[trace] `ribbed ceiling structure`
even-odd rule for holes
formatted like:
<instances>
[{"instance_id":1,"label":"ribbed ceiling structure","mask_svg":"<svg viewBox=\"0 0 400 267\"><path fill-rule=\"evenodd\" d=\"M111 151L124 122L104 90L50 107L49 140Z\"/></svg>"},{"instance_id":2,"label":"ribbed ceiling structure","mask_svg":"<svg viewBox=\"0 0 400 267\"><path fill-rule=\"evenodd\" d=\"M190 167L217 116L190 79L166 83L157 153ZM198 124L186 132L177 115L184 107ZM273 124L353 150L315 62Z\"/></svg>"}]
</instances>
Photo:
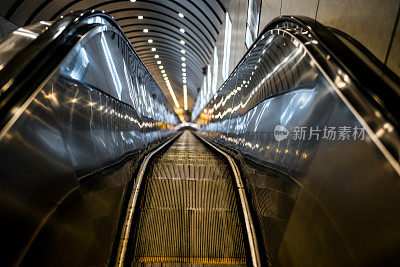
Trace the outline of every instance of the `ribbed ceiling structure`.
<instances>
[{"instance_id":1,"label":"ribbed ceiling structure","mask_svg":"<svg viewBox=\"0 0 400 267\"><path fill-rule=\"evenodd\" d=\"M43 20L54 20L67 13L78 10L103 10L110 15L117 21L137 52L172 104L179 105L181 112L184 107L184 87L187 86L187 105L189 111L194 104L198 91L203 81L203 68L208 65L225 13L228 0L122 0L112 1L90 0L76 0L72 1L60 0L1 0L0 5L0 15L18 26L22 26ZM177 97L174 101L173 93ZM167 86L168 82L171 86Z\"/></svg>"}]
</instances>

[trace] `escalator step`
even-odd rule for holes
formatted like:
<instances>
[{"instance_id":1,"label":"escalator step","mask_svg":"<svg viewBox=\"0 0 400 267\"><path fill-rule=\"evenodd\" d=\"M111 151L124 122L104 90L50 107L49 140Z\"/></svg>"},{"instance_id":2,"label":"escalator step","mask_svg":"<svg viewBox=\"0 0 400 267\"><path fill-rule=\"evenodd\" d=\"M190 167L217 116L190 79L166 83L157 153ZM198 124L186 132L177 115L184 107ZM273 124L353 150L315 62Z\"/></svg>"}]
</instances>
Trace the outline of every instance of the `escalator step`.
<instances>
[{"instance_id":1,"label":"escalator step","mask_svg":"<svg viewBox=\"0 0 400 267\"><path fill-rule=\"evenodd\" d=\"M132 267L142 264L156 266L160 263L164 266L187 265L246 265L246 259L243 236L243 228L240 223L233 185L233 181L228 168L224 161L217 156L193 136L189 131L185 131L169 149L153 159L147 176L144 183L143 194L140 204L140 213L137 222L134 226L134 234Z\"/></svg>"}]
</instances>

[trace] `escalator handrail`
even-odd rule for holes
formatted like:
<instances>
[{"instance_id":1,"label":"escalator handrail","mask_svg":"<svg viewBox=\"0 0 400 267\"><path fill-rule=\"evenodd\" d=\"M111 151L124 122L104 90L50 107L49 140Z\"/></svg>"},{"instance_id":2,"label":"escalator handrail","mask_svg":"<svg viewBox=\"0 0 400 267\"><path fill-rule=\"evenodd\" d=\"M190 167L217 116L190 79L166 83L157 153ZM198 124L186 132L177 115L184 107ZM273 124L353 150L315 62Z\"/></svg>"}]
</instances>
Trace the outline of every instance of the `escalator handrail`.
<instances>
[{"instance_id":1,"label":"escalator handrail","mask_svg":"<svg viewBox=\"0 0 400 267\"><path fill-rule=\"evenodd\" d=\"M110 16L101 11L75 11L61 17L57 20L33 41L25 47L11 59L7 63L0 72L0 115L0 130L10 121L13 116L12 110L15 107L21 106L37 88L41 85L42 81L49 77L58 66L80 38L95 27L101 25L97 23L87 24L89 18L100 17L112 25L120 34L124 39L126 43L131 44L115 20ZM132 45L129 45L130 49L142 66L157 85L162 95L164 96L166 108L176 115L174 110L166 97L164 93L134 49Z\"/></svg>"},{"instance_id":2,"label":"escalator handrail","mask_svg":"<svg viewBox=\"0 0 400 267\"><path fill-rule=\"evenodd\" d=\"M378 73L370 67L349 47L338 38L334 33L331 28L327 27L316 21L306 17L296 17L290 19L298 24L308 28L309 31L319 43L321 47L315 44L311 44L308 48L310 52L318 61L331 80L334 80L341 70L350 77L351 82L355 84L355 87L350 86L341 90L351 103L357 108L356 100L352 98L352 92L346 92L346 90L356 90L364 96L374 108L378 109L397 129L399 133L400 127L400 113L398 107L398 103L400 99L400 78L390 71L382 64L378 64L378 59L366 48L358 41L356 46L370 61L374 66L382 72ZM326 57L317 56L321 54L331 56L330 62L327 62ZM276 19L275 26L280 22ZM284 17L286 21L290 17ZM352 45L356 44L353 40Z\"/></svg>"},{"instance_id":3,"label":"escalator handrail","mask_svg":"<svg viewBox=\"0 0 400 267\"><path fill-rule=\"evenodd\" d=\"M370 53L365 52L369 50L359 43L356 45L361 52L382 72L378 74L374 71L344 43L334 34L331 28L325 26L313 19L301 16L281 16L274 19L268 24L264 28L260 33L257 38L246 52L224 83L219 87L221 88L232 78L254 48L267 32L278 29L287 30L292 30L282 26L285 24L291 24L292 29L304 29L315 43L311 42L307 44L307 49L318 62L329 78L333 81L342 72L348 75L350 81L342 91L348 100L357 108L360 101L353 93L359 93L371 105L376 109L400 132L400 111L397 106L400 101L400 78L382 64L378 63L378 59ZM293 34L301 40L301 36ZM267 94L266 98L271 97Z\"/></svg>"}]
</instances>

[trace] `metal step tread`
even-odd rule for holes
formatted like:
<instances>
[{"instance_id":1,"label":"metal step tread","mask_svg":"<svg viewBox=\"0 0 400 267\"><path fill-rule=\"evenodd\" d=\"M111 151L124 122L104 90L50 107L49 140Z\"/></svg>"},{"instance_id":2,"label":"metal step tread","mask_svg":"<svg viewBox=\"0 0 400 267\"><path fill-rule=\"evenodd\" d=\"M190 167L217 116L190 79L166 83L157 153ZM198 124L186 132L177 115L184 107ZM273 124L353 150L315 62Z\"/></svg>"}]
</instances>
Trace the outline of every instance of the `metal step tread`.
<instances>
[{"instance_id":1,"label":"metal step tread","mask_svg":"<svg viewBox=\"0 0 400 267\"><path fill-rule=\"evenodd\" d=\"M243 228L240 221L232 177L226 163L198 140L189 131L185 131L168 150L157 156L152 160L148 174L143 185L143 196L140 202L140 214L134 226L134 234L132 266L143 264L170 266L181 264L197 266L217 265L246 265L246 259L243 236Z\"/></svg>"}]
</instances>

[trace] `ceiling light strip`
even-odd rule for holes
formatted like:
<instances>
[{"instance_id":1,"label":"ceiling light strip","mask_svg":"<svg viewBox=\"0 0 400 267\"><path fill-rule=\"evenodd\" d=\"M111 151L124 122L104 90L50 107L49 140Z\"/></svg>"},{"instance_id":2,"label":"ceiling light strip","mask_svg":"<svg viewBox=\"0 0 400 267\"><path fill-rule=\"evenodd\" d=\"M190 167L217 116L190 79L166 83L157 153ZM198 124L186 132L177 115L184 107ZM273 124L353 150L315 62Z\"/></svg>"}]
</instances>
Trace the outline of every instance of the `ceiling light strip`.
<instances>
[{"instance_id":1,"label":"ceiling light strip","mask_svg":"<svg viewBox=\"0 0 400 267\"><path fill-rule=\"evenodd\" d=\"M179 108L180 108L180 106L178 102L174 92L170 84L167 84L167 86L171 96L172 96L174 102L176 107Z\"/></svg>"},{"instance_id":2,"label":"ceiling light strip","mask_svg":"<svg viewBox=\"0 0 400 267\"><path fill-rule=\"evenodd\" d=\"M184 102L184 109L187 110L188 110L187 91L187 86L185 85L183 85Z\"/></svg>"}]
</instances>

